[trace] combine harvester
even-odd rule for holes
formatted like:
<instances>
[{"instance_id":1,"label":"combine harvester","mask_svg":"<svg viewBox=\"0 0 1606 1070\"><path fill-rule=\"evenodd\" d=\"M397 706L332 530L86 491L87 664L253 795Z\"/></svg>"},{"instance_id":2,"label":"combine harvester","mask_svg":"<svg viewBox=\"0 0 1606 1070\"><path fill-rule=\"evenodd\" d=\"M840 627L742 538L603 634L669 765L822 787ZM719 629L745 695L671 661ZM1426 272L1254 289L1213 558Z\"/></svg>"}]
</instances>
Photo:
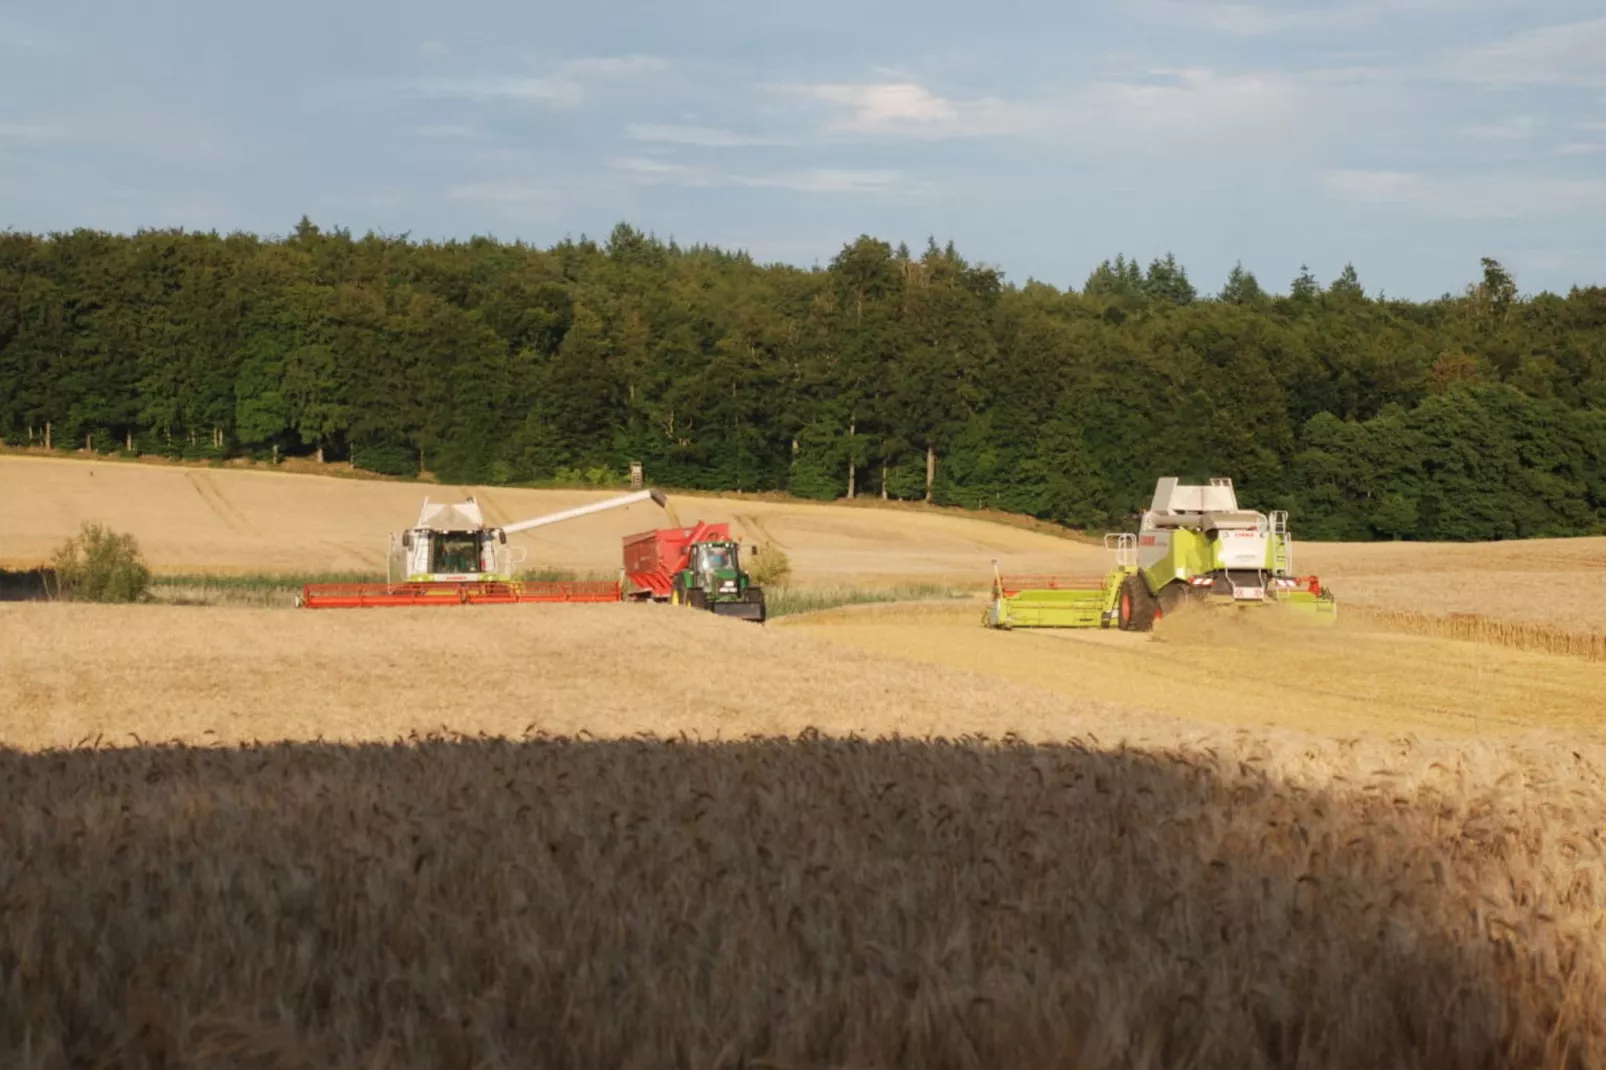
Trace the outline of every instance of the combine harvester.
<instances>
[{"instance_id":1,"label":"combine harvester","mask_svg":"<svg viewBox=\"0 0 1606 1070\"><path fill-rule=\"evenodd\" d=\"M1174 476L1158 479L1151 507L1142 514L1139 534L1107 534L1104 545L1115 554L1116 568L1103 576L1008 576L995 569L993 596L983 619L986 626L1007 629L1021 627L1105 628L1114 625L1125 631L1150 631L1157 620L1187 605L1294 608L1329 623L1337 619L1337 601L1315 576L1297 577L1292 570L1292 540L1284 511L1267 514L1239 509L1231 479L1212 479L1208 486L1183 485Z\"/></svg>"},{"instance_id":2,"label":"combine harvester","mask_svg":"<svg viewBox=\"0 0 1606 1070\"><path fill-rule=\"evenodd\" d=\"M763 588L753 584L750 575L741 569L739 544L731 537L727 524L699 523L693 527L646 531L623 538L624 573L630 586L623 596L634 601L666 602L711 611L716 615L763 623L766 618L766 603Z\"/></svg>"},{"instance_id":3,"label":"combine harvester","mask_svg":"<svg viewBox=\"0 0 1606 1070\"><path fill-rule=\"evenodd\" d=\"M616 602L622 599L621 582L517 581L515 569L526 558L524 549L506 546L509 535L648 500L664 508L666 497L657 489L650 489L502 526L487 526L475 498L453 504L424 502L417 524L402 533L392 533L386 584L306 584L297 604L307 608L355 608L390 606L537 603Z\"/></svg>"}]
</instances>

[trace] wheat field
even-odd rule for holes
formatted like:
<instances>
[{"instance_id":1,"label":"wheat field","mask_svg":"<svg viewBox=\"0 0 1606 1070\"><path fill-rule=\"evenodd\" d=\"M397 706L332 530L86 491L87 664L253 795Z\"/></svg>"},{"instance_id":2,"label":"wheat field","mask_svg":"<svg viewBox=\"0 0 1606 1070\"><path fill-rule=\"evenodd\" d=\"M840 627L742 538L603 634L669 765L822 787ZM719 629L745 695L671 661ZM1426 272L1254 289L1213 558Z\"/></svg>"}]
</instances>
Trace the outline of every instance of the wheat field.
<instances>
[{"instance_id":1,"label":"wheat field","mask_svg":"<svg viewBox=\"0 0 1606 1070\"><path fill-rule=\"evenodd\" d=\"M0 861L0 1053L18 1070L66 1065L241 1067L924 1067L1589 1067L1606 1058L1601 915L1606 889L1598 827L1606 816L1599 749L1561 760L1544 751L1274 745L1225 739L1210 751L908 740L804 738L715 744L662 741L432 741L354 748L315 745L0 755L8 805Z\"/></svg>"},{"instance_id":2,"label":"wheat field","mask_svg":"<svg viewBox=\"0 0 1606 1070\"><path fill-rule=\"evenodd\" d=\"M978 674L947 672L850 651L800 635L666 605L483 606L340 611L124 606L0 605L0 669L8 703L0 744L29 749L69 746L99 738L106 743L302 741L363 742L439 730L518 736L528 729L564 734L690 733L708 739L791 733L806 725L835 734L1004 732L1020 724L1032 725L1033 738L1053 738L1073 730L1078 707L1018 687L1014 710L995 710L997 682Z\"/></svg>"},{"instance_id":3,"label":"wheat field","mask_svg":"<svg viewBox=\"0 0 1606 1070\"><path fill-rule=\"evenodd\" d=\"M964 603L843 608L779 621L776 626L894 661L958 668L1051 691L1073 700L1090 699L1153 710L1188 720L1225 726L1290 727L1328 735L1414 733L1441 737L1502 736L1540 726L1564 728L1575 737L1601 737L1606 728L1606 661L1429 634L1404 634L1395 623L1352 614L1330 628L1271 611L1221 615L1202 612L1167 616L1149 636L1106 630L1023 630L1001 632L980 627L980 607Z\"/></svg>"},{"instance_id":4,"label":"wheat field","mask_svg":"<svg viewBox=\"0 0 1606 1070\"><path fill-rule=\"evenodd\" d=\"M52 605L0 607L0 668L8 703L0 745L0 1061L9 1066L1084 1067L1590 1066L1605 1058L1606 745L1544 726L1476 738L1396 729L1321 735L1281 727L1232 728L996 675L849 648L805 626L760 627L671 607L573 606L334 612ZM1201 632L1186 640L1232 657L1231 642Z\"/></svg>"},{"instance_id":5,"label":"wheat field","mask_svg":"<svg viewBox=\"0 0 1606 1070\"><path fill-rule=\"evenodd\" d=\"M385 571L389 535L414 523L425 497L437 502L475 495L491 523L509 523L601 500L623 491L560 491L428 485L287 473L0 455L0 568L40 565L83 521L96 520L136 535L154 570L172 573L237 572L282 573ZM991 559L1003 556L1039 571L1058 568L1067 553L1081 557L1101 553L1081 542L946 510L780 502L675 494L666 511L651 503L640 503L511 536L509 544L526 552L526 566L613 576L621 566L621 536L643 530L705 521L730 523L737 538L784 548L801 584L989 583Z\"/></svg>"},{"instance_id":6,"label":"wheat field","mask_svg":"<svg viewBox=\"0 0 1606 1070\"><path fill-rule=\"evenodd\" d=\"M338 611L0 603L0 1066L509 1067L1589 1067L1606 1061L1606 745L1600 722L1606 667L1576 643L1606 629L1588 598L1603 540L1492 546L1298 546L1347 604L1335 630L1275 617L1168 616L1154 634L988 631L976 601L851 607L756 626L662 605L495 606ZM305 476L0 458L0 559L22 563L91 518L137 533L158 565L185 572L372 567L363 555L412 514L426 487ZM678 520L736 518L747 537L784 546L805 584L982 581L994 556L1009 571L1087 571L1105 556L1087 543L937 511L679 499ZM550 531L543 565L600 572L616 563L618 534L664 522L641 506ZM484 500L498 521L566 506L598 495L491 491ZM1524 576L1525 587L1486 584L1489 574Z\"/></svg>"},{"instance_id":7,"label":"wheat field","mask_svg":"<svg viewBox=\"0 0 1606 1070\"><path fill-rule=\"evenodd\" d=\"M154 568L166 573L383 573L389 533L413 522L426 494L437 501L476 494L493 522L505 523L605 498L613 491L543 491L437 486L295 473L0 455L0 568L38 565L86 519L135 533ZM1109 568L1111 558L1094 539L1077 539L949 510L866 502L823 504L674 495L670 513L645 503L513 536L528 566L610 576L620 567L620 536L652 527L703 520L731 523L738 538L783 548L802 587L931 584L983 591L990 582L993 560L1010 573L1090 573ZM1301 542L1295 517L1296 567L1320 574L1348 605L1433 616L1473 615L1538 624L1576 634L1606 634L1606 537L1487 544L1334 544Z\"/></svg>"}]
</instances>

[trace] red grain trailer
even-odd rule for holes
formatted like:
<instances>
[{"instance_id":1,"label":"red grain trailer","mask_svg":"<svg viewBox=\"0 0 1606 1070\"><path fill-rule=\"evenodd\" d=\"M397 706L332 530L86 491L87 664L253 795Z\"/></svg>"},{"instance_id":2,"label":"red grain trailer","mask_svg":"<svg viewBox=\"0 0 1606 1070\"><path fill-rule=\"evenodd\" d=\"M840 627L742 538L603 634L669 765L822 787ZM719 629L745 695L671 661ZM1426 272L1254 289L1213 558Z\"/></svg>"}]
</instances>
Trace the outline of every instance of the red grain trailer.
<instances>
[{"instance_id":1,"label":"red grain trailer","mask_svg":"<svg viewBox=\"0 0 1606 1070\"><path fill-rule=\"evenodd\" d=\"M623 537L623 561L626 578L624 598L638 600L668 601L671 597L674 575L688 566L688 547L699 541L730 539L729 524L716 524L700 523L692 527L651 530Z\"/></svg>"}]
</instances>

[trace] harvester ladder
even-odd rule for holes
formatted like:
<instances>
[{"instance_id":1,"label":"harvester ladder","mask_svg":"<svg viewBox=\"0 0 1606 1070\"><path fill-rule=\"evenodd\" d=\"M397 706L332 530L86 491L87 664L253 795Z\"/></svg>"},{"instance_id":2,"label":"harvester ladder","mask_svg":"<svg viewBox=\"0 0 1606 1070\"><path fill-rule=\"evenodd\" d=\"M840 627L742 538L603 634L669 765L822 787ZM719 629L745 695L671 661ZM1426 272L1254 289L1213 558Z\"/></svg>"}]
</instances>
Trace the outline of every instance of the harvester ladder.
<instances>
[{"instance_id":1,"label":"harvester ladder","mask_svg":"<svg viewBox=\"0 0 1606 1070\"><path fill-rule=\"evenodd\" d=\"M1278 574L1285 575L1291 574L1293 561L1291 538L1288 527L1288 512L1280 510L1270 513L1270 523L1273 546L1273 571Z\"/></svg>"},{"instance_id":2,"label":"harvester ladder","mask_svg":"<svg viewBox=\"0 0 1606 1070\"><path fill-rule=\"evenodd\" d=\"M1112 533L1105 535L1104 540L1105 548L1114 552L1118 568L1137 567L1137 535L1130 533Z\"/></svg>"}]
</instances>

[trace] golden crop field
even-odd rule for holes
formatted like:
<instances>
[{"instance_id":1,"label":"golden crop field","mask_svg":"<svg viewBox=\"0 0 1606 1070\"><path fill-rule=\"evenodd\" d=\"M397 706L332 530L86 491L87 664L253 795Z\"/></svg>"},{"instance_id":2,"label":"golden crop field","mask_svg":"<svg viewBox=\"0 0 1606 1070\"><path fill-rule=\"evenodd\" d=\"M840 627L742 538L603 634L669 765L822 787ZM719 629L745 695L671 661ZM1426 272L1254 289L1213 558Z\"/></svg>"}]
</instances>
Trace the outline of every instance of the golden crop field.
<instances>
[{"instance_id":1,"label":"golden crop field","mask_svg":"<svg viewBox=\"0 0 1606 1070\"><path fill-rule=\"evenodd\" d=\"M1317 572L1350 603L1391 610L1441 615L1470 614L1496 619L1524 621L1572 631L1606 633L1606 537L1467 544L1421 544L1399 543L1353 544L1296 543L1296 566Z\"/></svg>"},{"instance_id":2,"label":"golden crop field","mask_svg":"<svg viewBox=\"0 0 1606 1070\"><path fill-rule=\"evenodd\" d=\"M168 573L281 573L383 571L389 534L412 523L425 496L440 501L476 494L492 522L506 523L606 498L612 491L542 491L436 486L291 473L0 455L0 568L38 565L86 519L134 533L154 568ZM978 519L957 510L879 507L877 503L821 504L675 495L670 516L649 502L512 536L527 552L527 565L611 576L620 567L620 536L648 528L702 520L731 523L738 538L782 547L792 562L795 582L804 586L934 584L983 589L990 581L993 560L1010 573L1088 573L1108 568L1110 556L1096 543ZM1438 615L1469 614L1532 622L1573 632L1606 634L1606 537L1488 544L1332 544L1300 542L1295 516L1296 566L1321 574L1347 604Z\"/></svg>"},{"instance_id":3,"label":"golden crop field","mask_svg":"<svg viewBox=\"0 0 1606 1070\"><path fill-rule=\"evenodd\" d=\"M496 606L330 611L165 605L0 604L0 1065L238 1066L1113 1067L1596 1066L1606 1059L1605 663L1588 655L1606 620L1593 599L1606 539L1488 546L1296 546L1300 569L1320 571L1345 604L1336 629L1267 614L1167 616L1153 634L985 630L975 600L845 608L753 625L665 605ZM0 457L0 560L32 564L87 518L135 533L156 566L174 572L368 569L432 487L268 473ZM1094 572L1106 557L1087 543L940 511L677 497L676 520L734 519L745 537L783 546L805 584L986 583L993 557L1011 572ZM532 536L530 563L601 573L617 567L619 534L675 521L639 505ZM479 490L495 521L560 509L602 494Z\"/></svg>"},{"instance_id":4,"label":"golden crop field","mask_svg":"<svg viewBox=\"0 0 1606 1070\"><path fill-rule=\"evenodd\" d=\"M335 612L56 605L0 607L0 677L8 681L0 786L0 1059L8 1066L823 1066L1590 1066L1605 1058L1606 747L1557 730L1453 741L1374 732L1327 738L1286 729L1229 729L975 672L853 650L795 627L760 627L666 606L525 606ZM1025 638L975 630L982 650Z\"/></svg>"},{"instance_id":5,"label":"golden crop field","mask_svg":"<svg viewBox=\"0 0 1606 1070\"><path fill-rule=\"evenodd\" d=\"M1067 704L1052 695L1003 685L1010 704L997 709L998 684L987 677L893 661L780 630L664 605L453 606L355 610L288 610L163 606L0 605L0 678L9 681L0 744L29 749L70 746L100 736L108 745L147 742L230 743L277 740L361 742L439 730L519 736L527 728L558 734L692 733L705 738L739 739L750 733L788 734L808 725L833 733L1001 733L1024 723L1036 739L1065 736L1102 703Z\"/></svg>"},{"instance_id":6,"label":"golden crop field","mask_svg":"<svg viewBox=\"0 0 1606 1070\"><path fill-rule=\"evenodd\" d=\"M427 485L251 470L217 469L0 455L0 568L39 565L87 519L135 534L153 568L168 572L384 572L389 535L412 525L426 496L437 502L475 495L491 523L510 523L614 496L623 491L553 491ZM963 583L986 586L992 558L1004 556L1036 571L1060 567L1066 554L1101 556L1085 543L965 516L953 510L892 509L676 495L669 498L670 513L650 503L636 504L511 536L510 544L527 550L526 565L612 575L621 567L621 536L647 529L706 521L731 523L734 534L748 542L773 543L787 551L798 583Z\"/></svg>"},{"instance_id":7,"label":"golden crop field","mask_svg":"<svg viewBox=\"0 0 1606 1070\"><path fill-rule=\"evenodd\" d=\"M1562 727L1577 736L1600 736L1606 728L1606 661L1419 635L1404 635L1363 618L1341 618L1336 626L1324 627L1266 612L1216 616L1203 611L1167 617L1150 636L1099 630L1020 630L1006 633L979 627L980 608L964 605L857 607L780 620L776 629L801 631L852 649L938 666L961 668L1047 689L1072 699L1092 699L1139 707L1209 724L1297 728L1331 735L1413 732L1436 736L1501 736L1539 726Z\"/></svg>"}]
</instances>

